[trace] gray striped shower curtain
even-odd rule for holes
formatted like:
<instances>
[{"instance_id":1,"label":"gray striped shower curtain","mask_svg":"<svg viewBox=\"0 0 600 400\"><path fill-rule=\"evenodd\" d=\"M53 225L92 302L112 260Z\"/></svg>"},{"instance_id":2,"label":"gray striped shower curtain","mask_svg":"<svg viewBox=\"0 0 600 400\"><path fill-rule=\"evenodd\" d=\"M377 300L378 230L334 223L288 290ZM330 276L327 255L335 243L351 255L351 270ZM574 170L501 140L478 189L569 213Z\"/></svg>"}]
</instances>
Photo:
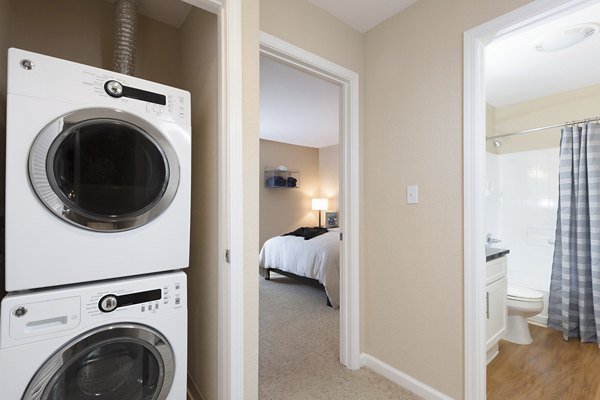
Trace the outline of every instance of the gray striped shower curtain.
<instances>
[{"instance_id":1,"label":"gray striped shower curtain","mask_svg":"<svg viewBox=\"0 0 600 400\"><path fill-rule=\"evenodd\" d=\"M587 123L582 126L564 127L561 137L559 176L559 198L554 255L553 260L549 302L548 319L549 326L562 332L565 339L577 337L583 342L597 342L600 335L600 125L596 123Z\"/></svg>"}]
</instances>

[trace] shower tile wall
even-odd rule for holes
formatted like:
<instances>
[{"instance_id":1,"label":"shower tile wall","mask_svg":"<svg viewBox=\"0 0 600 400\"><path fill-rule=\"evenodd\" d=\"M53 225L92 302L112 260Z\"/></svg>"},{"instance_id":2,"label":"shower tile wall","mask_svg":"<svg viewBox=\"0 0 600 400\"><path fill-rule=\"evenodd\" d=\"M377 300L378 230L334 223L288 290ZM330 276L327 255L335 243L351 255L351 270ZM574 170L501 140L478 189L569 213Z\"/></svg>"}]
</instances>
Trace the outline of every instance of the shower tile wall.
<instances>
[{"instance_id":1,"label":"shower tile wall","mask_svg":"<svg viewBox=\"0 0 600 400\"><path fill-rule=\"evenodd\" d=\"M508 283L535 289L544 293L547 307L547 295L550 283L558 196L558 176L559 152L558 148L545 149L497 155L486 153L486 231L503 241L497 246L510 249L508 260ZM543 310L540 322L544 321L547 311Z\"/></svg>"}]
</instances>

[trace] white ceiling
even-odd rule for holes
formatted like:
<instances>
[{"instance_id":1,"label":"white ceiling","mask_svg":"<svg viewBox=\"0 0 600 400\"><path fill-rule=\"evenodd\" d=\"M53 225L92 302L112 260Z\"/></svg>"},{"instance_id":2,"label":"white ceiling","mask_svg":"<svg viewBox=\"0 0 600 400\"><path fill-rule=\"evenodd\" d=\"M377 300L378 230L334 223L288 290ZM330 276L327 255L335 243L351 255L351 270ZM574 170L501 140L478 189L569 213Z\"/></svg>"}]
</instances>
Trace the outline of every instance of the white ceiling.
<instances>
[{"instance_id":1,"label":"white ceiling","mask_svg":"<svg viewBox=\"0 0 600 400\"><path fill-rule=\"evenodd\" d=\"M334 145L339 142L340 101L341 89L335 84L289 66L274 60L261 54L260 61L260 138L270 140L292 144L318 148Z\"/></svg>"},{"instance_id":2,"label":"white ceiling","mask_svg":"<svg viewBox=\"0 0 600 400\"><path fill-rule=\"evenodd\" d=\"M357 30L363 33L367 31L385 20L398 13L418 0L346 0L342 1L338 0L307 0L312 3L345 22ZM181 0L137 0L138 4L138 12L147 17L160 21L177 28L181 27L193 6ZM104 0L114 4L116 0Z\"/></svg>"},{"instance_id":3,"label":"white ceiling","mask_svg":"<svg viewBox=\"0 0 600 400\"><path fill-rule=\"evenodd\" d=\"M398 13L417 1L418 0L346 0L342 1L338 0L307 0L310 2L330 13L362 33L364 33L385 20Z\"/></svg>"},{"instance_id":4,"label":"white ceiling","mask_svg":"<svg viewBox=\"0 0 600 400\"><path fill-rule=\"evenodd\" d=\"M193 6L180 0L137 0L137 10L139 14L164 23L176 28L180 28L190 12ZM110 3L114 4L117 0L104 0Z\"/></svg>"},{"instance_id":5,"label":"white ceiling","mask_svg":"<svg viewBox=\"0 0 600 400\"><path fill-rule=\"evenodd\" d=\"M577 24L593 22L600 23L600 3L592 7L585 8L567 16L561 17L552 21L490 44L486 49L486 72L487 102L496 107L515 103L600 83L600 33L572 47L554 52L538 52L534 47L541 37L556 30Z\"/></svg>"}]
</instances>

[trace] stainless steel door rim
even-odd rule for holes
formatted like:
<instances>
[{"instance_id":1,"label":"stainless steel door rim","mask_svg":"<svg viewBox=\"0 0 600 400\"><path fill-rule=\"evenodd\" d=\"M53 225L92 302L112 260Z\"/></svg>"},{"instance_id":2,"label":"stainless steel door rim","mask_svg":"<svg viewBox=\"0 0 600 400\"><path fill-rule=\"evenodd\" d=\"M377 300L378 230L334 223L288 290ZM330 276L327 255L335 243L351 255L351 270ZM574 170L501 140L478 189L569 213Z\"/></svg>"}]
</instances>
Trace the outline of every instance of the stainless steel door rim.
<instances>
[{"instance_id":1,"label":"stainless steel door rim","mask_svg":"<svg viewBox=\"0 0 600 400\"><path fill-rule=\"evenodd\" d=\"M75 111L60 117L48 124L37 136L31 148L29 156L29 173L30 181L38 197L47 208L64 221L85 229L103 232L113 232L133 229L151 221L167 209L175 196L179 183L180 169L175 150L161 132L153 125L141 118L126 112L109 108L89 108ZM119 215L118 213L97 213L78 207L73 200L75 194L61 192L53 168L54 158L60 145L84 128L94 126L94 124L109 124L119 129L126 129L148 142L148 147L159 153L164 171L163 185L157 193L156 197L139 209Z\"/></svg>"}]
</instances>

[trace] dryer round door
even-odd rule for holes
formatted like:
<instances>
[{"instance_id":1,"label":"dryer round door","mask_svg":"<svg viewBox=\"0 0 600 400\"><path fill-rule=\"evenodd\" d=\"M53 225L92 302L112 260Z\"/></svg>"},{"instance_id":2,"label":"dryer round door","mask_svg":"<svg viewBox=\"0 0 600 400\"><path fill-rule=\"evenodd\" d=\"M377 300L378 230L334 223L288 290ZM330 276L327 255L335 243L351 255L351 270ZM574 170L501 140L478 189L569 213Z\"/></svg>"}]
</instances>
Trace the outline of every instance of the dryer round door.
<instances>
[{"instance_id":1,"label":"dryer round door","mask_svg":"<svg viewBox=\"0 0 600 400\"><path fill-rule=\"evenodd\" d=\"M66 399L95 400L163 400L167 398L173 381L175 371L173 351L166 339L160 334L147 326L130 324L117 324L100 327L73 340L60 349L41 366L29 384L21 400L62 400Z\"/></svg>"},{"instance_id":2,"label":"dryer round door","mask_svg":"<svg viewBox=\"0 0 600 400\"><path fill-rule=\"evenodd\" d=\"M175 151L169 142L157 128L148 122L132 114L115 109L95 108L76 111L63 116L48 124L36 137L29 154L29 174L31 183L37 195L47 208L63 220L82 228L97 231L114 232L136 228L151 221L167 209L175 196L179 183L179 165Z\"/></svg>"}]
</instances>

